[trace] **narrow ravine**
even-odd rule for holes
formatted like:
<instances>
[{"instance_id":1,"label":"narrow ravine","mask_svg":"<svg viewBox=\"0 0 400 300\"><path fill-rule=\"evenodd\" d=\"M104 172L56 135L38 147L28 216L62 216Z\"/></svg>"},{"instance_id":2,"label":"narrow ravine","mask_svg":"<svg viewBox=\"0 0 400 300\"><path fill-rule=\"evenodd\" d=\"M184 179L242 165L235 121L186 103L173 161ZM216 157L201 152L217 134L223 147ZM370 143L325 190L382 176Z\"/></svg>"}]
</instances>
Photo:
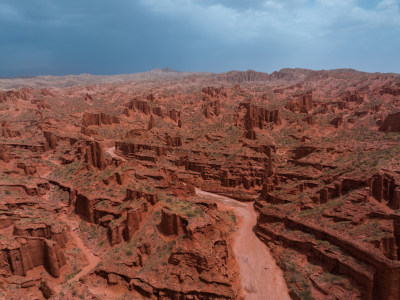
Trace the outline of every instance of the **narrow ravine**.
<instances>
[{"instance_id":1,"label":"narrow ravine","mask_svg":"<svg viewBox=\"0 0 400 300\"><path fill-rule=\"evenodd\" d=\"M60 219L65 222L71 229L69 233L70 236L74 241L76 245L85 255L88 261L88 265L84 266L79 273L78 273L73 277L67 281L54 288L58 293L61 289L61 285L66 285L73 282L77 280L81 277L88 274L92 270L97 266L100 261L100 258L92 253L90 249L86 246L81 237L76 231L79 227L79 224L69 219L65 215Z\"/></svg>"},{"instance_id":2,"label":"narrow ravine","mask_svg":"<svg viewBox=\"0 0 400 300\"><path fill-rule=\"evenodd\" d=\"M206 192L196 189L197 195L204 197L212 198L226 207L231 208L242 221L240 227L235 234L233 249L239 266L242 287L246 300L270 300L290 299L286 283L283 276L282 270L276 265L275 261L266 245L260 241L253 231L253 229L257 222L257 216L252 203L245 203L226 197Z\"/></svg>"}]
</instances>

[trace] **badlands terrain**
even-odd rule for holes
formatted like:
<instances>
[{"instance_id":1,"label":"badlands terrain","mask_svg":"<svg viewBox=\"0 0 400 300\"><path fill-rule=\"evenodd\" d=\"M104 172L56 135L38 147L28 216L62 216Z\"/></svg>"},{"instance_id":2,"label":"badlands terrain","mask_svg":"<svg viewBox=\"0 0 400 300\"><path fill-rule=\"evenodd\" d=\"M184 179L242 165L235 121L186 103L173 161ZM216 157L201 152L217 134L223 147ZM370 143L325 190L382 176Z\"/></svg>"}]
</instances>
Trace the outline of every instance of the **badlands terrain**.
<instances>
[{"instance_id":1,"label":"badlands terrain","mask_svg":"<svg viewBox=\"0 0 400 300\"><path fill-rule=\"evenodd\" d=\"M183 73L162 69L141 74L96 77L90 75L0 79L0 299L307 299L400 299L400 76L396 74L365 73L352 70L315 71L300 69L286 69L269 74L250 71L219 74L203 73Z\"/></svg>"}]
</instances>

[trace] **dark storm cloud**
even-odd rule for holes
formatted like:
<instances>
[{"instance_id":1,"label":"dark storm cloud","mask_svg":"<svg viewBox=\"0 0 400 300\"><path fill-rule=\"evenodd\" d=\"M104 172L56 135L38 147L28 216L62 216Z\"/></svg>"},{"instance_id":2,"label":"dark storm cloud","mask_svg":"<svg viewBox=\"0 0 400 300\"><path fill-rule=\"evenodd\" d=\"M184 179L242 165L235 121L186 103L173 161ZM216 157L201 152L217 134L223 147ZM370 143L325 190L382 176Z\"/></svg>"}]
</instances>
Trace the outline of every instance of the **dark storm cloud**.
<instances>
[{"instance_id":1,"label":"dark storm cloud","mask_svg":"<svg viewBox=\"0 0 400 300\"><path fill-rule=\"evenodd\" d=\"M0 71L2 76L45 74L94 73L98 74L127 73L142 71L163 66L167 63L173 65L179 62L179 52L185 47L185 43L192 43L194 37L187 27L180 26L172 19L168 17L158 16L142 6L136 1L83 1L79 0L61 1L12 1L3 2L0 7L0 32L4 42L0 47Z\"/></svg>"},{"instance_id":2,"label":"dark storm cloud","mask_svg":"<svg viewBox=\"0 0 400 300\"><path fill-rule=\"evenodd\" d=\"M133 73L166 66L176 69L194 71L227 71L233 69L255 69L269 72L283 67L330 68L350 67L368 71L389 71L400 72L400 17L397 0L367 1L345 0L253 0L249 1L229 0L84 0L37 0L33 1L17 0L1 0L0 5L0 76L85 73L102 74Z\"/></svg>"}]
</instances>

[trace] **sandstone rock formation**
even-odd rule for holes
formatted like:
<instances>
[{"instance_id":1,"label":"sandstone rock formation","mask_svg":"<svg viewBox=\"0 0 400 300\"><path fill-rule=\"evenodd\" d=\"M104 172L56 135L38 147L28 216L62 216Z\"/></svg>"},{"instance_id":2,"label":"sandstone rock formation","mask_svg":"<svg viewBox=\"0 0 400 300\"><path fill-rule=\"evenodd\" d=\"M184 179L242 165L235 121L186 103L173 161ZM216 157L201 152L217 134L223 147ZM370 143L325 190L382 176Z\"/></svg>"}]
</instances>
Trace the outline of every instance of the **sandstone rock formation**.
<instances>
[{"instance_id":1,"label":"sandstone rock formation","mask_svg":"<svg viewBox=\"0 0 400 300\"><path fill-rule=\"evenodd\" d=\"M181 116L181 112L175 109L174 109L167 111L167 116L176 122L180 121Z\"/></svg>"},{"instance_id":2,"label":"sandstone rock formation","mask_svg":"<svg viewBox=\"0 0 400 300\"><path fill-rule=\"evenodd\" d=\"M104 157L104 153L103 150L101 146L98 142L87 142L86 145L85 162L89 165L87 166L92 166L99 169L99 170L103 170L105 169L107 164Z\"/></svg>"},{"instance_id":3,"label":"sandstone rock formation","mask_svg":"<svg viewBox=\"0 0 400 300\"><path fill-rule=\"evenodd\" d=\"M167 80L155 80L150 73L146 80L52 88L40 89L29 88L0 92L0 237L0 298L48 298L215 299L239 299L251 290L255 299L259 294L242 282L257 280L254 276L239 269L240 258L235 255L235 240L242 225L233 211L243 209L250 213L258 239L267 245L283 274L290 296L294 299L398 299L400 295L400 207L399 88L397 75L361 73L353 70L315 71L299 69L285 69L268 75L254 71L188 75L184 73L158 70ZM197 194L199 189L236 199L225 202ZM286 287L277 285L277 281L261 278L262 282L286 295ZM266 272L278 268L272 258Z\"/></svg>"},{"instance_id":4,"label":"sandstone rock formation","mask_svg":"<svg viewBox=\"0 0 400 300\"><path fill-rule=\"evenodd\" d=\"M91 102L93 101L93 99L91 95L90 94L86 94L84 100L84 101Z\"/></svg>"},{"instance_id":5,"label":"sandstone rock formation","mask_svg":"<svg viewBox=\"0 0 400 300\"><path fill-rule=\"evenodd\" d=\"M240 103L239 109L244 108L246 112L244 119L244 123L245 129L250 130L256 128L263 129L265 123L273 123L278 125L282 123L281 122L280 114L279 110L268 110L249 103Z\"/></svg>"},{"instance_id":6,"label":"sandstone rock formation","mask_svg":"<svg viewBox=\"0 0 400 300\"><path fill-rule=\"evenodd\" d=\"M388 114L379 129L382 131L391 132L400 132L400 112L398 112L396 113Z\"/></svg>"},{"instance_id":7,"label":"sandstone rock formation","mask_svg":"<svg viewBox=\"0 0 400 300\"><path fill-rule=\"evenodd\" d=\"M151 109L147 101L137 100L133 100L129 103L128 108L132 110L137 110L145 114L149 114L151 110Z\"/></svg>"},{"instance_id":8,"label":"sandstone rock formation","mask_svg":"<svg viewBox=\"0 0 400 300\"><path fill-rule=\"evenodd\" d=\"M160 232L161 232L165 235L176 235L178 236L182 234L185 234L187 231L188 220L182 216L179 215L171 212L163 208L162 213L161 222L159 225Z\"/></svg>"},{"instance_id":9,"label":"sandstone rock formation","mask_svg":"<svg viewBox=\"0 0 400 300\"><path fill-rule=\"evenodd\" d=\"M5 161L3 162L8 163L10 162L10 158L9 155L6 150L4 145L0 145L0 160Z\"/></svg>"},{"instance_id":10,"label":"sandstone rock formation","mask_svg":"<svg viewBox=\"0 0 400 300\"><path fill-rule=\"evenodd\" d=\"M155 124L155 121L153 115L151 115L150 118L148 126L148 130L152 130L150 129L154 128Z\"/></svg>"},{"instance_id":11,"label":"sandstone rock formation","mask_svg":"<svg viewBox=\"0 0 400 300\"><path fill-rule=\"evenodd\" d=\"M390 95L395 96L395 97L400 95L400 88L398 87L384 86L380 92L382 95L386 94Z\"/></svg>"},{"instance_id":12,"label":"sandstone rock formation","mask_svg":"<svg viewBox=\"0 0 400 300\"><path fill-rule=\"evenodd\" d=\"M58 143L58 139L53 133L45 131L44 134L44 138L45 136L46 142L45 149L55 149L57 147Z\"/></svg>"},{"instance_id":13,"label":"sandstone rock formation","mask_svg":"<svg viewBox=\"0 0 400 300\"><path fill-rule=\"evenodd\" d=\"M0 136L1 136L5 138L11 138L20 137L21 135L19 131L17 130L12 130L9 125L6 121L2 121L1 123L0 121Z\"/></svg>"},{"instance_id":14,"label":"sandstone rock formation","mask_svg":"<svg viewBox=\"0 0 400 300\"><path fill-rule=\"evenodd\" d=\"M109 115L102 113L96 114L88 113L84 113L83 116L82 124L85 128L91 125L98 125L96 126L106 125L119 124L120 122L119 118L114 116Z\"/></svg>"},{"instance_id":15,"label":"sandstone rock formation","mask_svg":"<svg viewBox=\"0 0 400 300\"><path fill-rule=\"evenodd\" d=\"M312 109L313 107L313 101L312 94L308 93L306 94L300 95L296 100L292 100L287 102L285 106L285 108L293 112L301 112L306 113Z\"/></svg>"},{"instance_id":16,"label":"sandstone rock formation","mask_svg":"<svg viewBox=\"0 0 400 300\"><path fill-rule=\"evenodd\" d=\"M60 268L66 264L65 258L57 243L43 238L23 237L9 241L8 245L3 243L0 251L1 263L0 263L2 272L7 275L5 276L18 275L25 276L27 271L42 264L50 274L55 277L60 277Z\"/></svg>"}]
</instances>

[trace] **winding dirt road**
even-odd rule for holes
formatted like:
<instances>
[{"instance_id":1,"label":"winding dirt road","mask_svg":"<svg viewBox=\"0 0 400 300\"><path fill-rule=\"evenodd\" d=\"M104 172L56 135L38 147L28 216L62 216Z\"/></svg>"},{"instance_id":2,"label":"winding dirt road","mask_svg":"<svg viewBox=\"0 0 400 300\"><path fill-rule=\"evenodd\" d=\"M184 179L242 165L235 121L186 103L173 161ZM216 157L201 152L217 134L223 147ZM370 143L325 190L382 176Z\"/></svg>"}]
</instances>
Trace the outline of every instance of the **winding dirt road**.
<instances>
[{"instance_id":1,"label":"winding dirt road","mask_svg":"<svg viewBox=\"0 0 400 300\"><path fill-rule=\"evenodd\" d=\"M88 274L93 269L97 266L100 261L99 257L94 255L90 250L84 243L79 235L76 230L79 230L79 224L65 216L61 216L61 220L68 224L72 230L69 233L70 236L74 241L76 245L85 255L88 261L88 265L82 268L80 272L73 277L67 281L55 287L55 289L58 293L61 289L61 285L65 285L77 280L81 277Z\"/></svg>"},{"instance_id":2,"label":"winding dirt road","mask_svg":"<svg viewBox=\"0 0 400 300\"><path fill-rule=\"evenodd\" d=\"M236 256L239 267L242 286L246 300L271 300L290 299L287 287L281 270L276 264L266 245L259 240L253 231L257 221L257 216L252 203L243 203L233 199L226 197L206 192L196 189L197 195L215 199L220 203L232 209L242 220L241 226L236 233L235 241L233 247L234 252Z\"/></svg>"}]
</instances>

